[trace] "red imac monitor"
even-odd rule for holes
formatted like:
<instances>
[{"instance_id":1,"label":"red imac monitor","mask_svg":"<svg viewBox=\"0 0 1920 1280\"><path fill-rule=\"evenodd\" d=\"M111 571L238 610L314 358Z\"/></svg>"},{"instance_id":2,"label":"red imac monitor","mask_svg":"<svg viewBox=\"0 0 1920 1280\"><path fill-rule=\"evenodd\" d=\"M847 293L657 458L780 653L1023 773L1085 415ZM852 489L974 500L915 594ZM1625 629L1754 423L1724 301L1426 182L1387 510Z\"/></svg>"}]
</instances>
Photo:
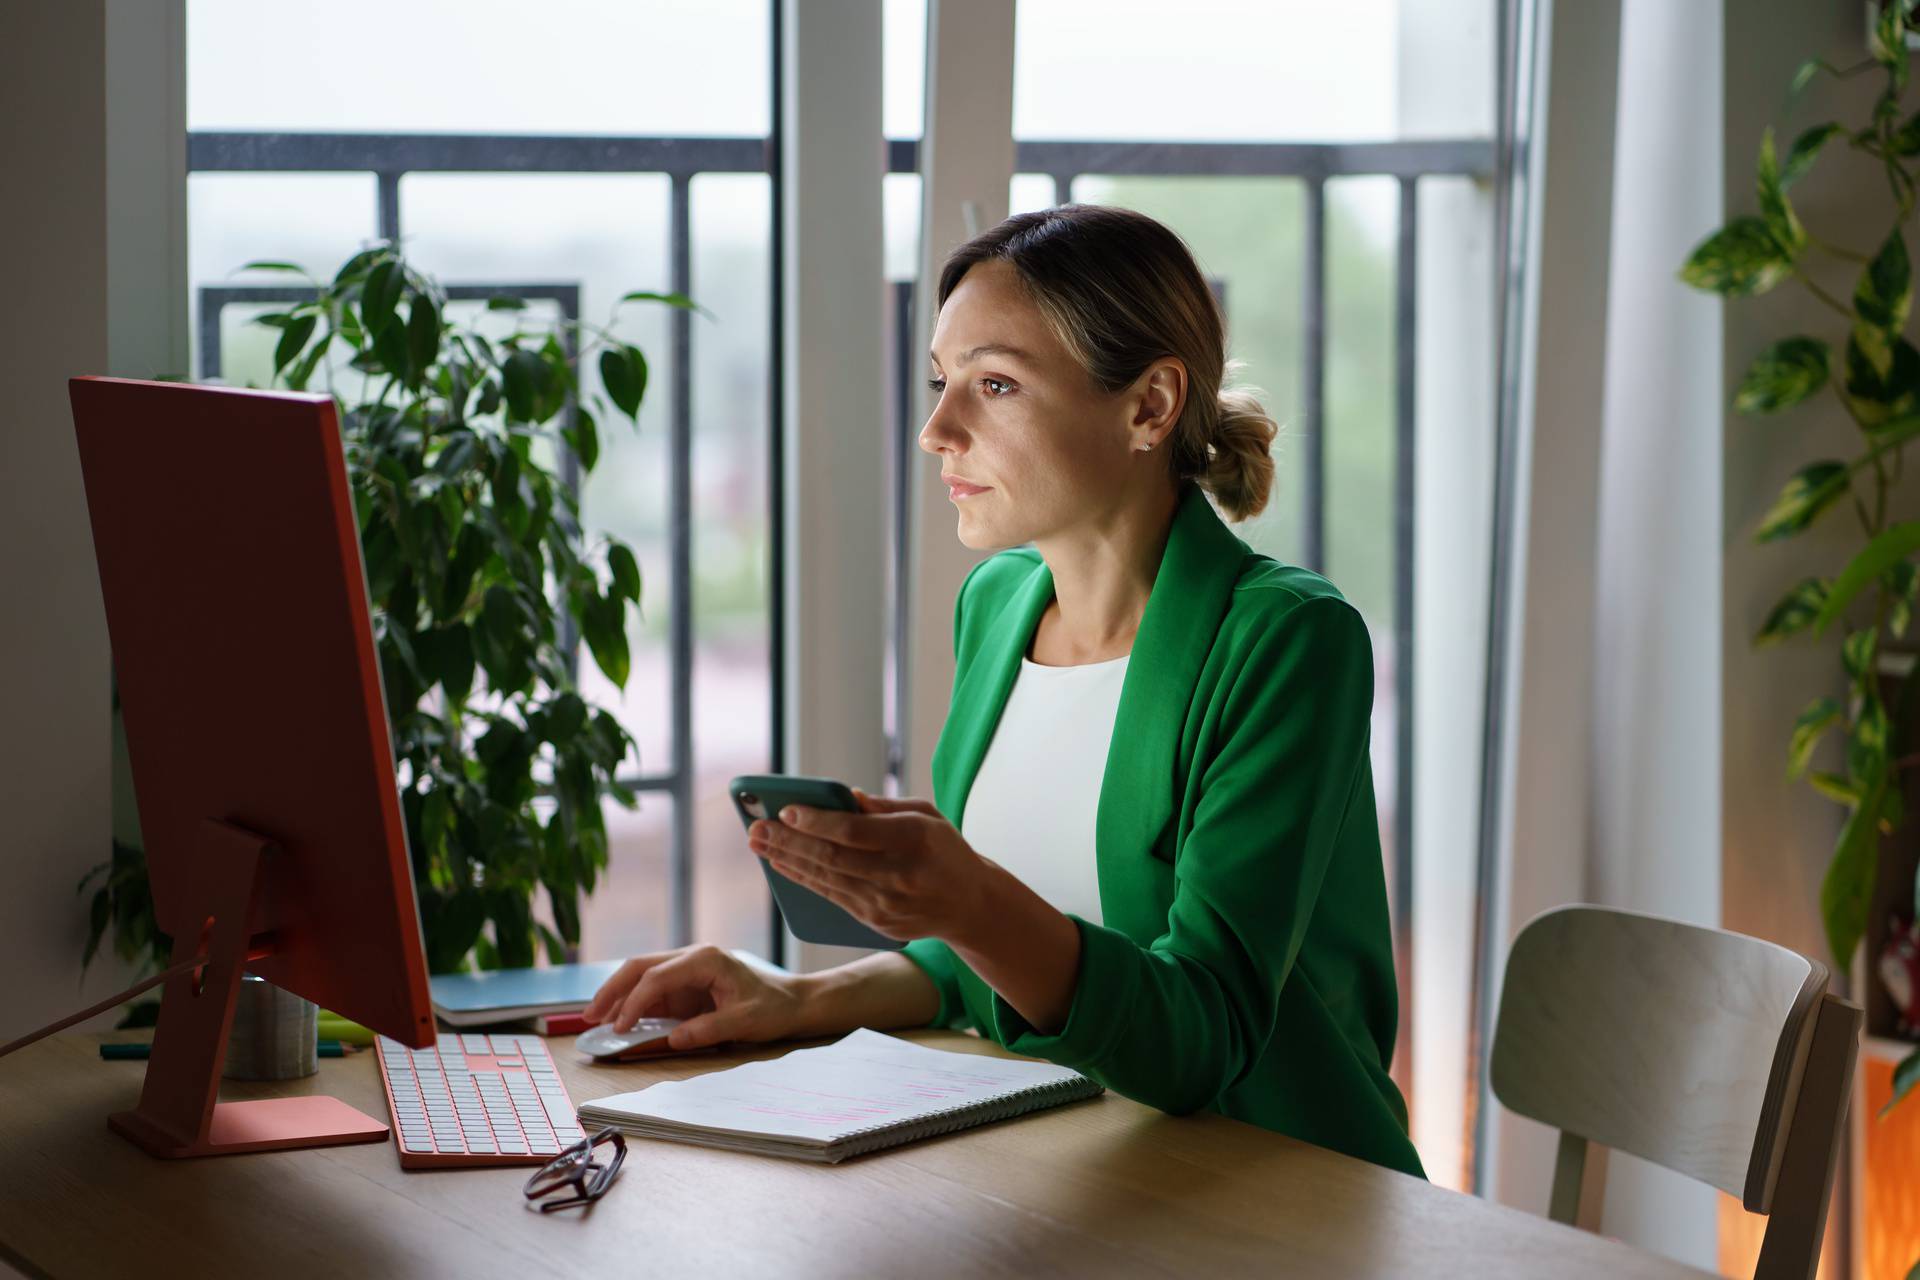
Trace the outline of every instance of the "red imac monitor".
<instances>
[{"instance_id":1,"label":"red imac monitor","mask_svg":"<svg viewBox=\"0 0 1920 1280\"><path fill-rule=\"evenodd\" d=\"M139 1106L108 1118L113 1129L155 1155L173 1157L385 1140L386 1125L328 1096L219 1103L216 1098L238 984L244 970L416 1048L435 1040L425 962L365 579L339 427L330 397L100 378L72 379L70 397L158 925L172 940L174 965L205 956L205 964L167 981Z\"/></svg>"}]
</instances>

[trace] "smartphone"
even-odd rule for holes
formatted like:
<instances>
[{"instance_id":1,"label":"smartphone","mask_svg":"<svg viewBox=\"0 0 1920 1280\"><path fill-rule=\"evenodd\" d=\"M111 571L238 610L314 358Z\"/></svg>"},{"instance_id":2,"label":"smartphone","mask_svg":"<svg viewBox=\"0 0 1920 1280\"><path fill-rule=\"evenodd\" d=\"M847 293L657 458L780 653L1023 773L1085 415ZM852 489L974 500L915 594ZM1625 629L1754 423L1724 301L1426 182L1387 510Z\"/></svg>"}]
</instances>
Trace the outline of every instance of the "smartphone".
<instances>
[{"instance_id":1,"label":"smartphone","mask_svg":"<svg viewBox=\"0 0 1920 1280\"><path fill-rule=\"evenodd\" d=\"M784 877L765 859L749 853L760 862L775 901L794 937L813 943L893 950L904 948L904 942L878 933L830 900ZM850 788L832 779L791 775L751 775L732 778L728 790L745 828L761 817L777 823L779 813L788 803L858 813L858 804Z\"/></svg>"}]
</instances>

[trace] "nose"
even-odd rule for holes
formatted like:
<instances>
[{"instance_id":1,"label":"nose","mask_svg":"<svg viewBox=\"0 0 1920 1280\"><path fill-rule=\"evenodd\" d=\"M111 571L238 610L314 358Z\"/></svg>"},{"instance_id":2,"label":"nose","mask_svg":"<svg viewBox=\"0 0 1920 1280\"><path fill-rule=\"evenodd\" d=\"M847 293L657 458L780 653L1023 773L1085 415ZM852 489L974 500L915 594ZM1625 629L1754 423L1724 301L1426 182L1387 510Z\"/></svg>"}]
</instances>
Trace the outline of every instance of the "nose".
<instances>
[{"instance_id":1,"label":"nose","mask_svg":"<svg viewBox=\"0 0 1920 1280\"><path fill-rule=\"evenodd\" d=\"M966 436L958 424L953 410L947 408L947 395L942 391L936 400L934 407L917 439L919 447L930 454L939 454L945 452L964 453Z\"/></svg>"}]
</instances>

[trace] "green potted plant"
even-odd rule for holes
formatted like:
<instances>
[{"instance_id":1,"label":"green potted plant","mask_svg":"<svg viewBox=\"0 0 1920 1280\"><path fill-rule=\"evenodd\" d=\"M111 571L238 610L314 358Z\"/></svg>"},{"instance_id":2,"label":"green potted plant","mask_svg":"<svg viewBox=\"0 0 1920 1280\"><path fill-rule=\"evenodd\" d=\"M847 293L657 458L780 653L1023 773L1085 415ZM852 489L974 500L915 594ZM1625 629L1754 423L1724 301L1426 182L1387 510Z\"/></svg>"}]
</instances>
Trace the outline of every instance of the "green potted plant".
<instances>
[{"instance_id":1,"label":"green potted plant","mask_svg":"<svg viewBox=\"0 0 1920 1280\"><path fill-rule=\"evenodd\" d=\"M322 378L339 411L374 616L374 625L430 971L530 965L539 948L555 963L576 952L581 904L607 865L603 801L638 802L616 774L635 744L614 715L578 694L563 636L576 632L607 679L623 688L629 673L627 613L641 602L642 579L632 549L610 536L589 542L580 525L578 496L561 478L569 454L584 477L598 460L600 417L617 415L636 427L649 376L644 354L603 327L576 321L530 325L519 315L506 335L450 319L445 291L386 242L353 256L327 281L285 262L254 262L246 268L296 274L313 296L257 320L279 332L273 358L276 384L300 391ZM163 956L139 850L116 843L112 858L90 872L88 962L109 928L124 959ZM615 304L645 303L699 310L683 295L634 291ZM605 395L582 395L581 361L595 359ZM533 918L534 893L545 888L554 927ZM488 311L525 311L520 299L494 297Z\"/></svg>"},{"instance_id":2,"label":"green potted plant","mask_svg":"<svg viewBox=\"0 0 1920 1280\"><path fill-rule=\"evenodd\" d=\"M1803 130L1781 157L1770 129L1761 138L1756 175L1757 213L1736 217L1697 246L1679 273L1686 284L1727 297L1761 294L1790 281L1806 289L1834 314L1834 332L1787 335L1760 353L1738 387L1733 406L1745 414L1778 413L1827 391L1859 431L1852 457L1812 460L1790 477L1754 535L1761 542L1790 538L1836 512L1857 522L1859 550L1833 573L1793 583L1767 617L1754 642L1766 646L1803 633L1834 646L1845 681L1845 696L1814 698L1789 733L1788 772L1848 810L1821 888L1821 912L1833 958L1845 973L1868 929L1883 839L1905 823L1901 780L1920 763L1911 741L1919 679L1884 680L1882 648L1906 636L1920 589L1920 519L1899 519L1888 498L1901 474L1905 449L1920 433L1920 352L1904 337L1913 301L1913 274L1905 232L1914 212L1920 148L1920 112L1903 115L1914 0L1887 0L1874 11L1868 60L1847 69L1811 60L1794 77L1790 98L1815 77L1880 73L1885 82L1865 123L1823 122ZM1823 240L1801 221L1788 194L1829 146L1844 146L1872 159L1883 171L1891 207L1886 236L1868 252ZM1844 745L1844 770L1811 769L1816 744L1836 730ZM1895 1069L1892 1107L1920 1081L1920 1049L1906 1055ZM1853 281L1849 297L1822 283L1837 271ZM1902 895L1911 913L1915 894Z\"/></svg>"}]
</instances>

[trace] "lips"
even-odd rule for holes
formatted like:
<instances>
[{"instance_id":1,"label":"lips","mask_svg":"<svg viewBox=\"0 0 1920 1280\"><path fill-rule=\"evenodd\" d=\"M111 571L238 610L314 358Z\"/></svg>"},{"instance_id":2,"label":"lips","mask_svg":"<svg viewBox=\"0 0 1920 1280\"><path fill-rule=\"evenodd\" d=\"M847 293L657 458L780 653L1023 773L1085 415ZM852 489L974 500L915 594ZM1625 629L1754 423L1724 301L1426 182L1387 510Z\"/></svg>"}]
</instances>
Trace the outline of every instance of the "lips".
<instances>
[{"instance_id":1,"label":"lips","mask_svg":"<svg viewBox=\"0 0 1920 1280\"><path fill-rule=\"evenodd\" d=\"M958 499L968 497L988 491L990 487L973 484L955 477L947 476L942 478L948 486L951 498Z\"/></svg>"}]
</instances>

